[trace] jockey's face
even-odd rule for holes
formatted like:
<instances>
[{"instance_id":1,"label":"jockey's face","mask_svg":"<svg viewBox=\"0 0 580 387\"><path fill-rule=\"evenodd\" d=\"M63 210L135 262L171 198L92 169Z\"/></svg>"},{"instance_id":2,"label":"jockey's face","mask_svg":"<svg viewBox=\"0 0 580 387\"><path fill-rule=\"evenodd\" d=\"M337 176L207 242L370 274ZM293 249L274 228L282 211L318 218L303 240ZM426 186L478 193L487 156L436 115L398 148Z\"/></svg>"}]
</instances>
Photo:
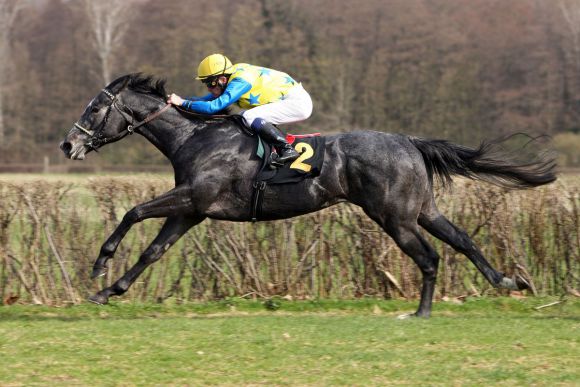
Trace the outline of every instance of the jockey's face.
<instances>
[{"instance_id":1,"label":"jockey's face","mask_svg":"<svg viewBox=\"0 0 580 387\"><path fill-rule=\"evenodd\" d=\"M227 83L227 78L224 76L218 76L217 78L210 80L204 81L204 83L207 87L211 94L215 97L219 97L223 92Z\"/></svg>"}]
</instances>

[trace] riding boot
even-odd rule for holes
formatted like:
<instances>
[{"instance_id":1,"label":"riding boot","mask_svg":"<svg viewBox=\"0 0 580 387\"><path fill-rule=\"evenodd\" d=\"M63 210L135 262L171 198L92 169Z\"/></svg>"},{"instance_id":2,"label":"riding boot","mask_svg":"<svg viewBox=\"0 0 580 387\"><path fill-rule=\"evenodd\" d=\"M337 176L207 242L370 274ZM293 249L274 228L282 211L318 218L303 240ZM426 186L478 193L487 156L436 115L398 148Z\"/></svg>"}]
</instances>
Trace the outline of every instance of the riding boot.
<instances>
[{"instance_id":1,"label":"riding boot","mask_svg":"<svg viewBox=\"0 0 580 387\"><path fill-rule=\"evenodd\" d=\"M261 119L260 125L256 129L257 133L268 143L273 146L277 147L280 153L275 163L284 164L297 159L300 155L287 141L281 131L272 124Z\"/></svg>"}]
</instances>

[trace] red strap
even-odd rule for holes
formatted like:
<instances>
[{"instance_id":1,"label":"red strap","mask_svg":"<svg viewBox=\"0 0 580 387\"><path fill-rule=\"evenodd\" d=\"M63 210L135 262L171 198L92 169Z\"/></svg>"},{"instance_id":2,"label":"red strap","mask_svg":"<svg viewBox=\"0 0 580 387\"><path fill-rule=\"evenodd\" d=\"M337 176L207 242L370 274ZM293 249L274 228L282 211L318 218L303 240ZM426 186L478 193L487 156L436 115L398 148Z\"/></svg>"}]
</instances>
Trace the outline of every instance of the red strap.
<instances>
[{"instance_id":1,"label":"red strap","mask_svg":"<svg viewBox=\"0 0 580 387\"><path fill-rule=\"evenodd\" d=\"M310 134L295 134L297 135L292 134L288 134L286 135L286 139L289 144L293 144L296 139L314 137L319 136L322 134L320 133L314 133Z\"/></svg>"}]
</instances>

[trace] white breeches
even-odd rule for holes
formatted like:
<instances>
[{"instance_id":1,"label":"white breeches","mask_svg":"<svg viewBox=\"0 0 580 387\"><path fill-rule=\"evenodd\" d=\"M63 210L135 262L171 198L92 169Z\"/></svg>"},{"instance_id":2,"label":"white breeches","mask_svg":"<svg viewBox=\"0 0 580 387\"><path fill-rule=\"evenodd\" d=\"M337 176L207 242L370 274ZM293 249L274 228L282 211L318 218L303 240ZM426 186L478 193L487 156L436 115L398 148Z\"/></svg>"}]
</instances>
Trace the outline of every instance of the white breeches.
<instances>
[{"instance_id":1,"label":"white breeches","mask_svg":"<svg viewBox=\"0 0 580 387\"><path fill-rule=\"evenodd\" d=\"M281 100L252 108L244 112L243 116L249 127L256 118L261 118L268 122L276 125L302 121L306 119L311 115L313 108L311 97L301 84L298 84L289 90L289 91Z\"/></svg>"}]
</instances>

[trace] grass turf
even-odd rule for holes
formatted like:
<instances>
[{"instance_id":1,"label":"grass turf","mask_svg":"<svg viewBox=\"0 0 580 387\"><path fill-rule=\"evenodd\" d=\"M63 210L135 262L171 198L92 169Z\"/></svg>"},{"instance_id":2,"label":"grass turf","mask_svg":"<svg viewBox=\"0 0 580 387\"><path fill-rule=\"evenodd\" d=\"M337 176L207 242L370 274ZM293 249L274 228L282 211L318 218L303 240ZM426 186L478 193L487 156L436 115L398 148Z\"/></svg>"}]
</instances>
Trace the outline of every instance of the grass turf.
<instances>
[{"instance_id":1,"label":"grass turf","mask_svg":"<svg viewBox=\"0 0 580 387\"><path fill-rule=\"evenodd\" d=\"M67 308L53 308L15 305L0 307L0 385L205 385L209 384L230 385L377 385L390 384L437 385L576 385L580 379L580 302L572 300L557 306L536 311L531 308L553 301L549 299L484 298L469 300L464 304L436 303L432 319L396 320L396 314L414 310L416 303L371 300L347 301L297 301L275 300L267 304L235 299L206 304L164 305L115 303L104 308L86 304Z\"/></svg>"}]
</instances>

